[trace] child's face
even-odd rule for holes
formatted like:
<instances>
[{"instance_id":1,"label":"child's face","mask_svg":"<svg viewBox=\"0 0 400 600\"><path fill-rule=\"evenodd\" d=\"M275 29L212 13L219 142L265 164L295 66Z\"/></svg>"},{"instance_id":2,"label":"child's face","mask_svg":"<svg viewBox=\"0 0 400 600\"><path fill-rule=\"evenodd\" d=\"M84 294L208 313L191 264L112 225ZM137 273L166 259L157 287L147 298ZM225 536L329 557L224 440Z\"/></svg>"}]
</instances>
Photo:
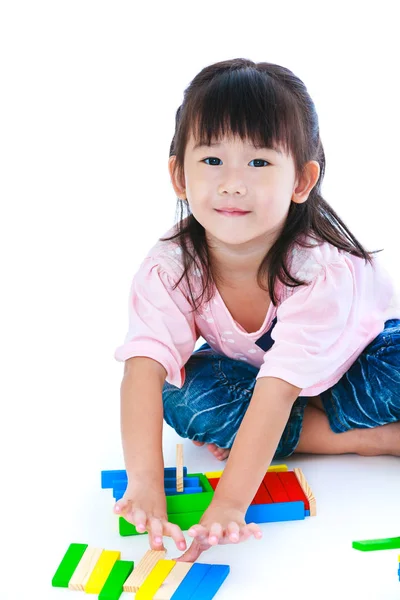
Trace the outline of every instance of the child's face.
<instances>
[{"instance_id":1,"label":"child's face","mask_svg":"<svg viewBox=\"0 0 400 600\"><path fill-rule=\"evenodd\" d=\"M205 229L207 234L223 243L231 245L241 244L267 234L270 239L279 233L284 224L297 183L295 176L295 167L292 157L271 149L257 149L248 142L244 142L239 138L225 137L218 146L195 148L196 141L191 134L186 148L184 164L185 180L182 195L187 197L192 213ZM238 208L249 212L241 216L229 215L219 212L222 208ZM307 194L300 197L296 201L306 201L312 185Z\"/></svg>"}]
</instances>

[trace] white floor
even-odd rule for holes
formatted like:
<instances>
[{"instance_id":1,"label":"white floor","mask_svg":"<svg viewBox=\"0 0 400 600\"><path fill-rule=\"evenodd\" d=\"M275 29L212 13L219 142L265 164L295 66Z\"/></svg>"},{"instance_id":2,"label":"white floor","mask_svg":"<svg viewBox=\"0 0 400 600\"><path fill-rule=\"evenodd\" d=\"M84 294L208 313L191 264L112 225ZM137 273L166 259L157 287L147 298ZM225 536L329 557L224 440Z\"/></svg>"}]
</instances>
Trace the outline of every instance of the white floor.
<instances>
[{"instance_id":1,"label":"white floor","mask_svg":"<svg viewBox=\"0 0 400 600\"><path fill-rule=\"evenodd\" d=\"M397 576L397 557L400 551L360 552L352 549L352 540L400 536L400 460L392 457L367 458L350 455L338 457L297 455L287 462L290 469L298 466L302 468L317 500L317 516L303 521L266 524L262 525L264 536L261 541L252 540L240 545L219 546L203 554L199 562L230 564L231 572L216 597L220 600L308 598L306 600L335 599L392 600L400 598L400 583ZM117 532L117 518L112 513L113 501L111 491L100 489L100 469L123 469L117 434L103 440L104 455L101 459L90 453L91 433L87 435L88 452L82 452L86 441L60 427L58 441L63 444L67 435L71 441L71 453L57 469L49 469L45 480L39 481L31 503L26 503L26 512L18 515L35 533L20 538L12 565L26 583L28 569L30 585L23 597L49 599L74 597L70 590L51 588L51 579L69 543L82 542L122 551L122 559L139 560L148 548L147 536L121 538ZM220 470L221 464L204 448L197 448L189 440L184 440L185 463L190 472ZM165 466L174 466L175 446L180 438L166 425L164 438ZM2 600L22 599L21 586L11 585L11 575L6 583L11 588L0 595ZM175 545L166 539L169 559L177 556ZM122 598L132 598L132 594L123 594ZM53 450L57 458L57 444Z\"/></svg>"}]
</instances>

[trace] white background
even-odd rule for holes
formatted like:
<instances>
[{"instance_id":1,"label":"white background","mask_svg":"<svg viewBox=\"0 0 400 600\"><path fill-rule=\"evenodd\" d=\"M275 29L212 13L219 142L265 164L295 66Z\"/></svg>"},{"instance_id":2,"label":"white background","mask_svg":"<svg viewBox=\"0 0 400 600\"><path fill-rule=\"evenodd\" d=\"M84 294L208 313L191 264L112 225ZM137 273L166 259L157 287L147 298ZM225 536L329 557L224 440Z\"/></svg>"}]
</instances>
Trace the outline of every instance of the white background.
<instances>
[{"instance_id":1,"label":"white background","mask_svg":"<svg viewBox=\"0 0 400 600\"><path fill-rule=\"evenodd\" d=\"M386 248L380 255L399 281L397 261L400 208L399 169L398 22L395 17L396 2L229 2L111 2L82 0L21 2L8 0L0 5L0 30L1 366L1 569L0 600L69 598L74 592L50 588L51 577L70 542L84 542L122 551L123 558L139 560L147 548L146 538L119 538L110 491L100 490L100 470L123 468L119 431L119 389L123 366L112 358L115 348L123 342L127 326L127 300L131 279L148 248L174 223L176 199L168 176L167 163L176 110L191 79L207 64L234 57L279 63L289 68L304 81L316 105L328 164L322 193L368 250ZM219 593L218 599L279 598L391 600L400 597L396 551L362 553L351 549L351 540L400 536L400 466L398 458L310 457L295 455L287 464L302 467L317 498L318 517L301 522L263 525L264 540L212 549L201 561L231 564L231 573ZM185 461L190 471L217 469L220 465L208 452L185 441ZM166 427L164 443L166 465L174 465L176 434Z\"/></svg>"}]
</instances>

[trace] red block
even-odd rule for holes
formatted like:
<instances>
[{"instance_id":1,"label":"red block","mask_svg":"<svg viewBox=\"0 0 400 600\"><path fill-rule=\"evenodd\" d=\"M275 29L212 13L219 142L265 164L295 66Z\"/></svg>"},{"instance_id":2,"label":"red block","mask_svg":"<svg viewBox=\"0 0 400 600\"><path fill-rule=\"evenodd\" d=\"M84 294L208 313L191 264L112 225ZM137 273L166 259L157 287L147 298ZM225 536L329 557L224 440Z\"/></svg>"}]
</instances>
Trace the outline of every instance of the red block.
<instances>
[{"instance_id":1,"label":"red block","mask_svg":"<svg viewBox=\"0 0 400 600\"><path fill-rule=\"evenodd\" d=\"M277 474L285 489L291 501L298 501L300 500L304 502L305 508L306 510L310 510L309 502L294 472L288 472L281 472L277 473Z\"/></svg>"},{"instance_id":2,"label":"red block","mask_svg":"<svg viewBox=\"0 0 400 600\"><path fill-rule=\"evenodd\" d=\"M278 476L281 473L271 472L267 472L263 480L263 484L264 483L272 499L273 503L286 502L290 502L290 498Z\"/></svg>"},{"instance_id":3,"label":"red block","mask_svg":"<svg viewBox=\"0 0 400 600\"><path fill-rule=\"evenodd\" d=\"M214 491L215 491L218 484L220 480L220 478L210 478L208 480Z\"/></svg>"},{"instance_id":4,"label":"red block","mask_svg":"<svg viewBox=\"0 0 400 600\"><path fill-rule=\"evenodd\" d=\"M251 504L269 504L273 503L273 501L268 491L263 482L262 482Z\"/></svg>"}]
</instances>

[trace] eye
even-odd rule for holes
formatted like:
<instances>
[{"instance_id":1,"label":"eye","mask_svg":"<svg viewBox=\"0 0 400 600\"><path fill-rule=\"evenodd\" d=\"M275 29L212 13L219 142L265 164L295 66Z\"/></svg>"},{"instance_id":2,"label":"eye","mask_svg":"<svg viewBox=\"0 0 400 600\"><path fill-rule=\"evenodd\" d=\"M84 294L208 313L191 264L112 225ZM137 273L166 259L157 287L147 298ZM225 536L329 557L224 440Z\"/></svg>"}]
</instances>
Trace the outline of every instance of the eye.
<instances>
[{"instance_id":1,"label":"eye","mask_svg":"<svg viewBox=\"0 0 400 600\"><path fill-rule=\"evenodd\" d=\"M207 158L202 160L201 162L205 162L209 160L214 160L216 161L221 160L215 157L209 157ZM220 165L215 165L213 162L214 166L218 166ZM205 163L208 164L210 163Z\"/></svg>"},{"instance_id":2,"label":"eye","mask_svg":"<svg viewBox=\"0 0 400 600\"><path fill-rule=\"evenodd\" d=\"M269 164L268 161L267 161L263 159L254 159L251 161L249 162L265 163ZM263 166L265 165L258 164L256 165L253 166Z\"/></svg>"}]
</instances>

